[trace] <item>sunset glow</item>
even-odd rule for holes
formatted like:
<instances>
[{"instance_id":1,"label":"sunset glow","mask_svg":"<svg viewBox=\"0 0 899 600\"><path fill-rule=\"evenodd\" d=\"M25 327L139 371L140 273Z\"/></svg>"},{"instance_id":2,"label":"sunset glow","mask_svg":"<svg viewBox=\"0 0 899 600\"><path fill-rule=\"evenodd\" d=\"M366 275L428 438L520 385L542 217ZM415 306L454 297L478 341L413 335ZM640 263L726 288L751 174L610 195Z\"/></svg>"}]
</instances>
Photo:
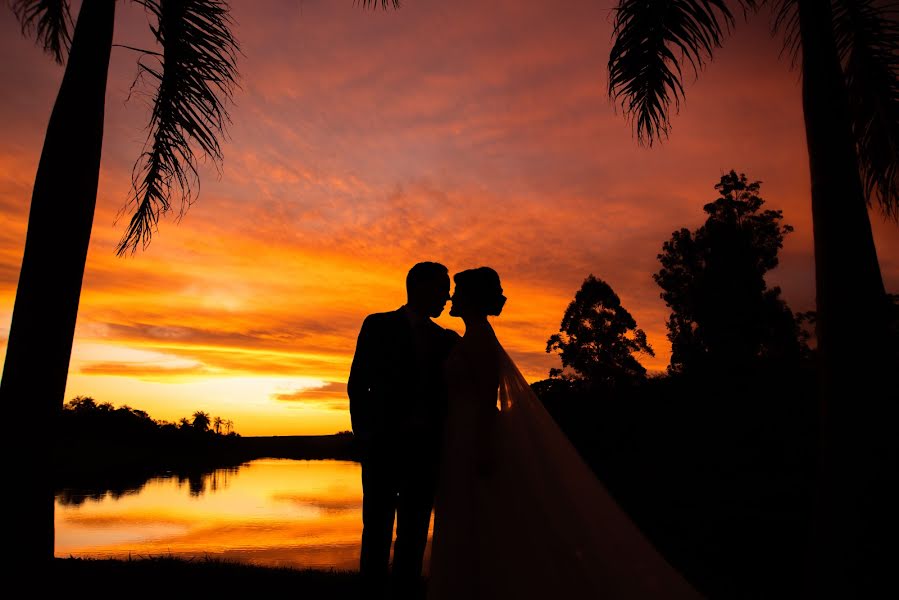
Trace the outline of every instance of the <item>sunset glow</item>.
<instances>
[{"instance_id":1,"label":"sunset glow","mask_svg":"<svg viewBox=\"0 0 899 600\"><path fill-rule=\"evenodd\" d=\"M418 260L439 260L453 272L486 264L499 271L509 301L494 323L498 336L530 382L544 378L559 359L544 351L575 291L590 273L608 282L647 335L657 356L640 358L649 371L664 371L671 353L664 326L668 311L652 278L663 242L679 227L697 228L721 174L732 169L762 182L761 195L793 227L768 285L779 285L794 312L814 309L814 273L808 171L798 78L764 16L742 23L687 93L667 142L642 149L606 94L606 63L611 42L611 1L577 0L562 7L553 3L406 0L399 11L363 11L350 0L230 2L243 55L221 173L210 163L201 172L201 196L181 220L165 218L148 249L120 259L114 252L128 218L116 219L128 196L132 167L142 148L148 100L139 92L126 101L136 70L136 52L116 46L110 68L100 189L66 394L145 410L155 419L175 421L199 409L231 421L241 435L329 434L350 428L345 387L359 326L368 313L395 309L405 301L404 277ZM22 34L13 14L6 6L0 13L1 81L0 110L0 356L4 356L26 232L30 198L43 138L63 70ZM899 293L899 229L873 209L871 216L886 290ZM151 44L146 17L138 6L118 3L115 43L139 48ZM462 334L463 324L448 315L450 305L437 322Z\"/></svg>"}]
</instances>

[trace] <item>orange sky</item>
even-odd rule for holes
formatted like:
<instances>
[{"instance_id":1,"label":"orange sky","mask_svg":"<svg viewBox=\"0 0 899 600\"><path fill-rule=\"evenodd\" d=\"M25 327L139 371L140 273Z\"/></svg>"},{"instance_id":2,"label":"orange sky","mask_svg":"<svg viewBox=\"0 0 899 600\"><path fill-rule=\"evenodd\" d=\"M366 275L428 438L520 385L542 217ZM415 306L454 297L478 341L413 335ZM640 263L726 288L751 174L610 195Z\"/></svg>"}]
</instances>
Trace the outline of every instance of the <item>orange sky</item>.
<instances>
[{"instance_id":1,"label":"orange sky","mask_svg":"<svg viewBox=\"0 0 899 600\"><path fill-rule=\"evenodd\" d=\"M203 170L200 197L181 222L165 219L148 250L120 259L113 253L125 221L116 222L145 133L148 100L140 93L125 101L136 70L134 51L115 47L111 63L100 189L66 397L82 395L146 410L156 419L176 420L199 409L230 420L243 436L329 433L349 428L345 383L359 325L366 314L402 305L404 273L418 260L440 260L453 272L487 263L500 273L509 299L494 328L529 380L541 379L559 360L543 351L575 292L589 273L608 281L647 334L657 358L642 361L652 371L664 370L670 356L664 328L667 310L650 275L658 269L657 254L674 229L699 227L720 175L732 168L760 181L767 208L780 209L796 231L787 238L779 267L769 278L796 312L814 308L808 174L797 76L768 32L767 14L742 23L697 82L691 82L668 143L640 149L605 94L612 1L575 0L561 8L552 2L407 0L399 12L363 12L350 1L233 0L234 29L244 52L221 176L211 164ZM62 70L21 35L10 9L0 10L0 82L0 215L0 352L5 353L34 173ZM887 290L899 292L899 228L871 213ZM119 2L115 42L149 47L146 16L138 6ZM445 314L438 322L462 333L462 323Z\"/></svg>"}]
</instances>

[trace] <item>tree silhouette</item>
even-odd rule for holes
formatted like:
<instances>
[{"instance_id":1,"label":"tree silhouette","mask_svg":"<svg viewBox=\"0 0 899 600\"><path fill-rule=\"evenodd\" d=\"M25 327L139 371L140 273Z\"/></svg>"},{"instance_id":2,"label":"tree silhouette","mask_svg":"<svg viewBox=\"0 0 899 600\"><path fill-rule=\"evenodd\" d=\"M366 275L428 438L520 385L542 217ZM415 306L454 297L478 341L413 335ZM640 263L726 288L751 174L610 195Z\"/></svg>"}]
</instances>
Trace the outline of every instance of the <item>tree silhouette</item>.
<instances>
[{"instance_id":1,"label":"tree silhouette","mask_svg":"<svg viewBox=\"0 0 899 600\"><path fill-rule=\"evenodd\" d=\"M887 331L888 306L867 208L876 201L886 217L899 218L897 167L899 163L899 31L896 4L871 0L660 0L619 0L614 19L613 47L609 56L608 91L634 126L638 143L650 145L669 136L671 104L676 108L684 97L682 64L688 63L696 75L736 22L729 5L741 7L747 15L768 4L775 7L776 29L785 33L786 47L801 58L802 102L811 180L811 200L815 260L817 357L822 434L820 515L815 527L808 593L816 595L882 594L877 585L897 585L871 573L888 573L889 557L896 558L877 536L889 514L872 510L871 496L886 496L899 503L883 473L899 471L895 433L886 425L899 419L897 402L881 402L878 390L890 384L886 376L891 368Z\"/></svg>"},{"instance_id":2,"label":"tree silhouette","mask_svg":"<svg viewBox=\"0 0 899 600\"><path fill-rule=\"evenodd\" d=\"M221 433L224 420L219 416L214 417L212 424L213 424L213 431L217 434Z\"/></svg>"},{"instance_id":3,"label":"tree silhouette","mask_svg":"<svg viewBox=\"0 0 899 600\"><path fill-rule=\"evenodd\" d=\"M555 369L550 370L550 378L562 377L573 383L583 384L587 387L612 387L637 381L645 377L647 371L636 359L635 354L647 354L654 357L654 352L647 342L645 333L637 327L636 321L622 305L619 298L608 283L590 274L576 293L574 300L568 306L561 321L560 333L552 335L547 342L546 353L558 351L563 367L573 369L573 373L563 374L563 370Z\"/></svg>"},{"instance_id":4,"label":"tree silhouette","mask_svg":"<svg viewBox=\"0 0 899 600\"><path fill-rule=\"evenodd\" d=\"M77 396L66 404L65 408L71 410L76 413L84 413L93 411L97 409L97 405L94 398L87 396Z\"/></svg>"},{"instance_id":5,"label":"tree silhouette","mask_svg":"<svg viewBox=\"0 0 899 600\"><path fill-rule=\"evenodd\" d=\"M192 414L193 419L191 424L194 429L199 431L204 432L208 431L210 426L211 421L208 413L203 411L197 411Z\"/></svg>"},{"instance_id":6,"label":"tree silhouette","mask_svg":"<svg viewBox=\"0 0 899 600\"><path fill-rule=\"evenodd\" d=\"M708 216L704 225L693 232L683 229L674 232L658 257L663 268L652 276L663 291L661 296L672 311L667 322L672 351L669 373L725 374L748 373L763 367L795 367L800 357L799 329L792 313L780 296L780 287L768 288L764 276L778 264L778 254L785 236L794 229L788 225L781 225L782 211L761 210L764 202L758 194L760 182L748 182L745 175L730 171L715 186L721 197L703 207Z\"/></svg>"},{"instance_id":7,"label":"tree silhouette","mask_svg":"<svg viewBox=\"0 0 899 600\"><path fill-rule=\"evenodd\" d=\"M799 312L794 314L798 328L798 335L800 350L800 357L803 362L808 363L814 362L816 354L815 329L816 313L812 311Z\"/></svg>"},{"instance_id":8,"label":"tree silhouette","mask_svg":"<svg viewBox=\"0 0 899 600\"><path fill-rule=\"evenodd\" d=\"M72 21L67 0L18 0L12 5L25 34L33 34L58 63L68 63L49 122L34 185L25 245L0 388L0 402L23 418L56 419L62 408L82 282L96 201L103 134L106 88L116 0L84 0L72 35L68 34ZM233 89L238 48L230 31L231 23L227 3L217 0L136 0L152 17L151 33L162 51L141 51L139 76L156 84L147 143L134 168L131 221L119 246L120 254L148 242L161 214L170 211L172 199L180 196L182 212L193 198L198 174L194 149L220 161L221 149L218 140L228 119L225 107ZM29 491L20 497L11 541L22 561L51 559L53 555L52 489L46 482L47 464L39 462L22 464L21 480ZM45 440L34 439L37 448L49 448Z\"/></svg>"}]
</instances>

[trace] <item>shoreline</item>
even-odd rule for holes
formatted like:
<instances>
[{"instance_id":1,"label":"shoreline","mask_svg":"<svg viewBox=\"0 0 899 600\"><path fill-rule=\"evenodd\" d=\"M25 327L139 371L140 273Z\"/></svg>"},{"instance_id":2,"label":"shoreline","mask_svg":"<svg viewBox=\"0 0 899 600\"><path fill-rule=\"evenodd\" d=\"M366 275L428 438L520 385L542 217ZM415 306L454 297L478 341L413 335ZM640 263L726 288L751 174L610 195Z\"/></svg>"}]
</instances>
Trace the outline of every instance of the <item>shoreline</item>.
<instances>
[{"instance_id":1,"label":"shoreline","mask_svg":"<svg viewBox=\"0 0 899 600\"><path fill-rule=\"evenodd\" d=\"M355 599L359 597L358 572L347 570L259 566L211 558L185 559L169 556L150 556L125 559L64 558L56 557L46 565L45 578L28 577L29 594L40 592L63 593L70 597L119 598L138 590L142 598L151 595L171 595L174 589L179 597L187 595L234 597L235 592L257 595L261 589L287 589L304 597L326 597L332 600Z\"/></svg>"}]
</instances>

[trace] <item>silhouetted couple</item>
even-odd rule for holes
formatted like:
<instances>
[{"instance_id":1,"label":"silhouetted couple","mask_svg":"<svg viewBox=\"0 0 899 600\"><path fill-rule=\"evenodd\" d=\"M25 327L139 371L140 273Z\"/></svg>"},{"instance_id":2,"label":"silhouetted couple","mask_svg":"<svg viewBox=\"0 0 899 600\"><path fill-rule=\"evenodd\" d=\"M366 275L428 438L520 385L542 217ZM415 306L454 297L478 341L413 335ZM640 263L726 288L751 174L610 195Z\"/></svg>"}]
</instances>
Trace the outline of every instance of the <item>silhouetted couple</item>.
<instances>
[{"instance_id":1,"label":"silhouetted couple","mask_svg":"<svg viewBox=\"0 0 899 600\"><path fill-rule=\"evenodd\" d=\"M616 504L548 414L497 339L487 317L500 315L506 300L497 273L487 266L456 273L452 298L448 270L437 262L416 263L406 277L407 303L395 311L369 315L362 323L348 384L353 431L362 453L363 525L360 571L365 598L385 598L392 586L393 597L464 600L482 598L588 598L693 599L701 596L667 563ZM431 321L442 313L447 300L452 300L450 315L463 319L464 337ZM435 515L428 587L422 590L422 567L432 509ZM392 578L389 562L395 520Z\"/></svg>"}]
</instances>

